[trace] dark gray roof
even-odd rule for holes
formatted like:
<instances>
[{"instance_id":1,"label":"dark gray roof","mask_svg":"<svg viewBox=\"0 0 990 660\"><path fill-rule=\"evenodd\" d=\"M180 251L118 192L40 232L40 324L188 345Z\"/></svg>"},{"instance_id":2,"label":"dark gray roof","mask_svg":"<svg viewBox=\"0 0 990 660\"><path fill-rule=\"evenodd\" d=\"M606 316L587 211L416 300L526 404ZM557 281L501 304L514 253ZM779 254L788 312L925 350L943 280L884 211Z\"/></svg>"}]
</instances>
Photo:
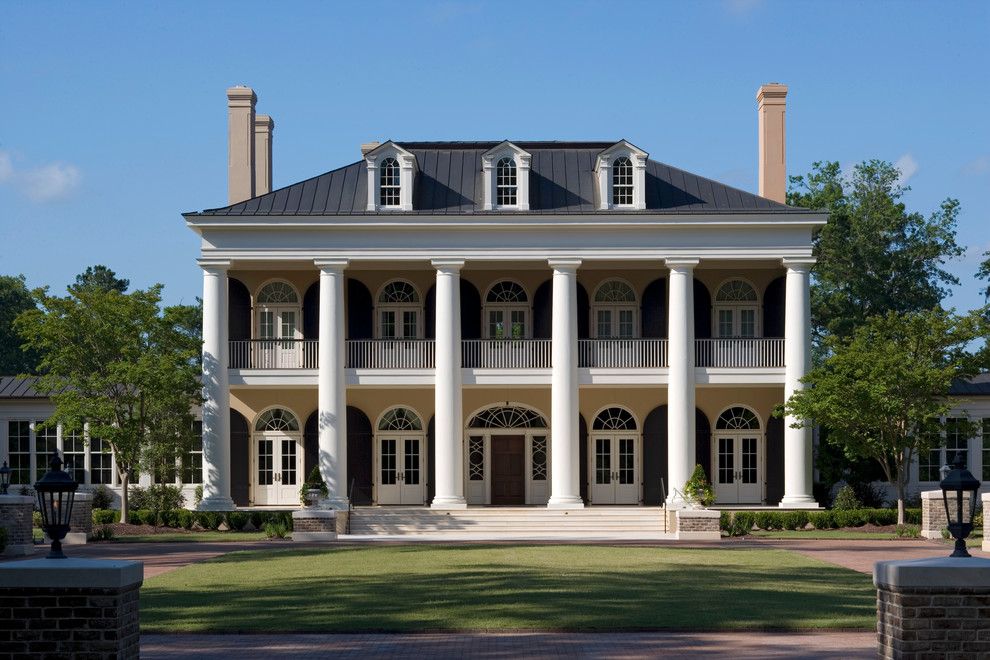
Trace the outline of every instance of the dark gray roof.
<instances>
[{"instance_id":1,"label":"dark gray roof","mask_svg":"<svg viewBox=\"0 0 990 660\"><path fill-rule=\"evenodd\" d=\"M395 142L416 156L418 168L414 184L413 213L432 214L483 213L481 156L502 142ZM532 155L530 179L530 212L554 214L589 213L614 213L618 211L597 211L595 204L595 163L598 154L617 142L525 142L513 142ZM234 205L183 215L188 216L260 215L345 215L366 214L367 193L366 166L363 160ZM791 207L656 161L648 160L646 170L646 213L688 212L693 213L809 213L807 209Z\"/></svg>"},{"instance_id":2,"label":"dark gray roof","mask_svg":"<svg viewBox=\"0 0 990 660\"><path fill-rule=\"evenodd\" d=\"M48 394L35 389L38 378L33 376L26 377L14 376L0 376L0 399L6 398L29 399L48 399Z\"/></svg>"},{"instance_id":3,"label":"dark gray roof","mask_svg":"<svg viewBox=\"0 0 990 660\"><path fill-rule=\"evenodd\" d=\"M950 395L963 396L990 396L990 373L984 373L965 380L960 380L954 381L950 389Z\"/></svg>"}]
</instances>

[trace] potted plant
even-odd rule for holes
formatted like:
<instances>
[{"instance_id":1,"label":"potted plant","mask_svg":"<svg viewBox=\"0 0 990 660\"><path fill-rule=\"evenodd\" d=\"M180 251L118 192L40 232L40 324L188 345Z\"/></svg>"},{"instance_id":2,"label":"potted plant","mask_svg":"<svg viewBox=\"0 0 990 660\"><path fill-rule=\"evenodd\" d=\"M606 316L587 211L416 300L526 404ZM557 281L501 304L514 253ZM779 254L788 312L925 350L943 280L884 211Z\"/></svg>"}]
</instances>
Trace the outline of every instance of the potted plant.
<instances>
[{"instance_id":1,"label":"potted plant","mask_svg":"<svg viewBox=\"0 0 990 660\"><path fill-rule=\"evenodd\" d=\"M318 466L314 466L308 477L302 485L300 493L301 502L306 506L311 507L317 506L320 501L328 497L329 493L327 486L320 473Z\"/></svg>"},{"instance_id":2,"label":"potted plant","mask_svg":"<svg viewBox=\"0 0 990 660\"><path fill-rule=\"evenodd\" d=\"M704 508L714 503L715 499L714 491L707 479L704 469L700 464L697 464L689 480L685 483L684 490L685 496L689 502L700 508Z\"/></svg>"}]
</instances>

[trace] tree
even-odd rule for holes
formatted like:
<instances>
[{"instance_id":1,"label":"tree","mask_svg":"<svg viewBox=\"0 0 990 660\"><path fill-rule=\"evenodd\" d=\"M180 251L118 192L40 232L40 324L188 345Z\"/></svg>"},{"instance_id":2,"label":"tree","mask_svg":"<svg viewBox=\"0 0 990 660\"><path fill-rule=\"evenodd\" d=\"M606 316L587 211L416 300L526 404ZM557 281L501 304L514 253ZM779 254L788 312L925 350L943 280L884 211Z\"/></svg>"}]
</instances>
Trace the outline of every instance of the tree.
<instances>
[{"instance_id":1,"label":"tree","mask_svg":"<svg viewBox=\"0 0 990 660\"><path fill-rule=\"evenodd\" d=\"M183 312L161 307L161 284L125 295L116 288L72 286L67 297L50 296L44 288L33 293L40 308L23 313L15 323L26 344L42 352L40 388L49 391L56 410L48 423L62 423L67 430L80 430L84 422L89 422L90 436L102 438L112 449L122 489L122 520L127 520L129 475L150 462L161 461L164 449L170 448L174 457L191 441L192 423L191 406L200 402L197 358L201 346L183 328Z\"/></svg>"},{"instance_id":2,"label":"tree","mask_svg":"<svg viewBox=\"0 0 990 660\"><path fill-rule=\"evenodd\" d=\"M72 289L93 288L104 291L116 291L120 293L124 293L130 285L130 281L126 279L117 278L115 271L103 265L94 265L86 268L84 272L76 276L75 283L71 287Z\"/></svg>"},{"instance_id":3,"label":"tree","mask_svg":"<svg viewBox=\"0 0 990 660\"><path fill-rule=\"evenodd\" d=\"M14 320L20 313L35 308L35 303L27 286L23 275L17 276L0 276L0 375L14 375L35 373L39 359L36 351L22 348L22 340L14 327Z\"/></svg>"},{"instance_id":4,"label":"tree","mask_svg":"<svg viewBox=\"0 0 990 660\"><path fill-rule=\"evenodd\" d=\"M967 345L982 332L985 321L978 313L959 316L936 307L928 311L900 313L893 312L867 319L847 339L834 334L827 338L827 357L802 380L810 387L797 391L785 404L786 413L798 420L796 427L821 424L829 429L828 441L840 446L849 459L871 459L878 462L887 480L894 485L897 495L899 525L904 523L904 500L909 466L916 455L940 444L939 421L953 406L946 396L954 379L972 376L980 367L976 356L967 352Z\"/></svg>"},{"instance_id":5,"label":"tree","mask_svg":"<svg viewBox=\"0 0 990 660\"><path fill-rule=\"evenodd\" d=\"M990 251L986 251L983 255L985 259L978 268L977 275L978 279L988 280L988 284L984 290L984 294L985 304L990 305Z\"/></svg>"},{"instance_id":6,"label":"tree","mask_svg":"<svg viewBox=\"0 0 990 660\"><path fill-rule=\"evenodd\" d=\"M829 211L829 223L815 236L814 253L818 261L813 270L812 303L812 325L819 358L828 335L848 337L869 318L893 312L917 312L938 306L947 293L947 286L959 284L958 279L944 269L945 261L962 256L963 250L955 241L956 219L960 209L958 200L948 198L928 217L907 210L901 198L910 189L899 184L901 172L890 163L871 159L856 166L850 178L843 176L838 162L815 162L811 174L791 177L787 203Z\"/></svg>"}]
</instances>

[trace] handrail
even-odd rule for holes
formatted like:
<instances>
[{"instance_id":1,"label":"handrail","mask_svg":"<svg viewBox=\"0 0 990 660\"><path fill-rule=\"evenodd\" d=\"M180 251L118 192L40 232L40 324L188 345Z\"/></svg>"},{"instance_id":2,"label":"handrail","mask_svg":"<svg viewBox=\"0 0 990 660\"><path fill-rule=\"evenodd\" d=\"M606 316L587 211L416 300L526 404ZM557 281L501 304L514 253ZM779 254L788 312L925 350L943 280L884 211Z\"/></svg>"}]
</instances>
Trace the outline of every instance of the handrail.
<instances>
[{"instance_id":1,"label":"handrail","mask_svg":"<svg viewBox=\"0 0 990 660\"><path fill-rule=\"evenodd\" d=\"M522 369L534 368L541 369L550 369L551 339L521 339L507 338L505 339L474 339L462 340L462 366L466 368Z\"/></svg>"},{"instance_id":2,"label":"handrail","mask_svg":"<svg viewBox=\"0 0 990 660\"><path fill-rule=\"evenodd\" d=\"M356 482L356 478L352 478L348 494L348 514L346 522L345 534L350 535L351 531L351 520L353 508L353 495Z\"/></svg>"},{"instance_id":3,"label":"handrail","mask_svg":"<svg viewBox=\"0 0 990 660\"><path fill-rule=\"evenodd\" d=\"M661 498L661 508L666 508L666 494L665 483L664 479L661 475L659 478L659 482Z\"/></svg>"}]
</instances>

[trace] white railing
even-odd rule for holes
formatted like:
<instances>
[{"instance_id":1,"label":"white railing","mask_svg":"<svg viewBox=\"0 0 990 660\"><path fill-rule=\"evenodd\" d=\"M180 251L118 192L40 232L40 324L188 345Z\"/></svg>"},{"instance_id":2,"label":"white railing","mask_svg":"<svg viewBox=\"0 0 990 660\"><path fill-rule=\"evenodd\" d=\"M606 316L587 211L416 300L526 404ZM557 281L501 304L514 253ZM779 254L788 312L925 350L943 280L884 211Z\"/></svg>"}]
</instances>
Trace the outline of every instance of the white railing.
<instances>
[{"instance_id":1,"label":"white railing","mask_svg":"<svg viewBox=\"0 0 990 660\"><path fill-rule=\"evenodd\" d=\"M279 339L277 340L233 340L229 342L229 352L228 363L230 368L237 369L316 369L318 365L318 340L299 340Z\"/></svg>"},{"instance_id":2,"label":"white railing","mask_svg":"<svg viewBox=\"0 0 990 660\"><path fill-rule=\"evenodd\" d=\"M363 339L346 341L346 368L392 369L430 369L435 367L435 340L381 340Z\"/></svg>"},{"instance_id":3,"label":"white railing","mask_svg":"<svg viewBox=\"0 0 990 660\"><path fill-rule=\"evenodd\" d=\"M551 343L550 339L500 339L478 340L462 340L462 367L469 368L515 369L540 368L551 368Z\"/></svg>"},{"instance_id":4,"label":"white railing","mask_svg":"<svg viewBox=\"0 0 990 660\"><path fill-rule=\"evenodd\" d=\"M696 339L696 367L784 367L784 340L777 338L756 338L752 339L731 338L727 339Z\"/></svg>"},{"instance_id":5,"label":"white railing","mask_svg":"<svg viewBox=\"0 0 990 660\"><path fill-rule=\"evenodd\" d=\"M578 345L580 367L621 368L660 368L668 366L667 359L668 340L664 339L654 339L581 339Z\"/></svg>"}]
</instances>

